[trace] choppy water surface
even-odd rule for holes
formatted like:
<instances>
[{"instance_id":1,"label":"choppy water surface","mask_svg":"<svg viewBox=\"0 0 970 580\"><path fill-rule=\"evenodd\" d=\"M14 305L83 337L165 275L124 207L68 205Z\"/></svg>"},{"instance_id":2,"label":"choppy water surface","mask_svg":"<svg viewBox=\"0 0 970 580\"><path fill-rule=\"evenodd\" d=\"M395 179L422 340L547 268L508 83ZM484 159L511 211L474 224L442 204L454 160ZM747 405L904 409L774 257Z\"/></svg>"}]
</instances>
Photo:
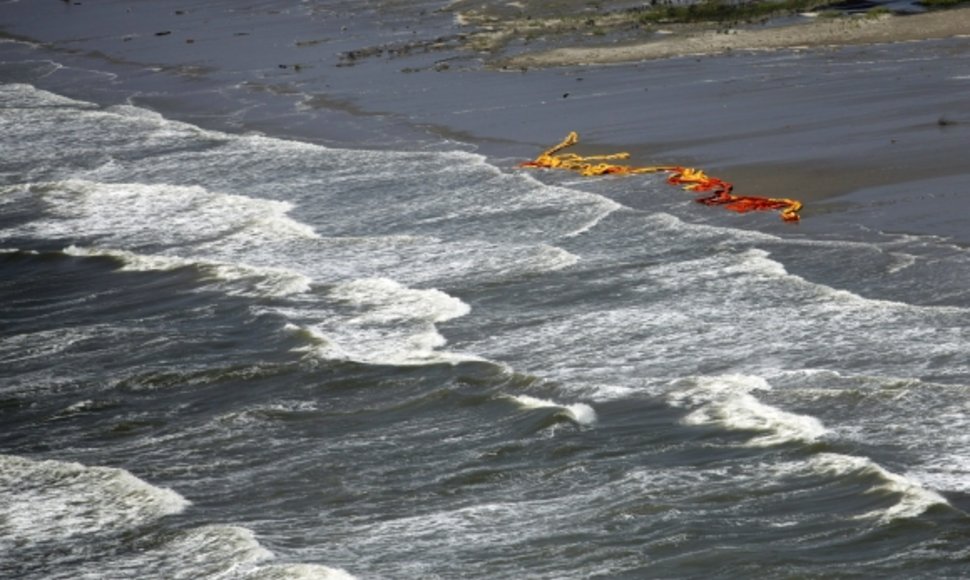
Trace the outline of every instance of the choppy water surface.
<instances>
[{"instance_id":1,"label":"choppy water surface","mask_svg":"<svg viewBox=\"0 0 970 580\"><path fill-rule=\"evenodd\" d=\"M899 577L960 575L968 560L970 333L970 251L950 239L855 229L788 228L772 214L738 216L698 206L654 176L580 184L567 175L525 173L511 163L444 146L412 151L339 149L275 138L208 131L131 105L102 105L56 95L23 81L0 86L0 418L0 572L18 578L170 577L175 578L625 577L816 576L859 573Z\"/></svg>"}]
</instances>

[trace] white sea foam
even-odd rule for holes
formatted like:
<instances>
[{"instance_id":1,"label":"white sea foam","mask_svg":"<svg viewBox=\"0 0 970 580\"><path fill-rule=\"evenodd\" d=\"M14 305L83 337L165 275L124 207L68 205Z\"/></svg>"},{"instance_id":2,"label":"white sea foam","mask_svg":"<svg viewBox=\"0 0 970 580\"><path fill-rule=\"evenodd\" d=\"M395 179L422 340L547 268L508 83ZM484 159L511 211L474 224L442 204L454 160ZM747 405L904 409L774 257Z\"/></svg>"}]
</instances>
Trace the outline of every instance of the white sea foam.
<instances>
[{"instance_id":1,"label":"white sea foam","mask_svg":"<svg viewBox=\"0 0 970 580\"><path fill-rule=\"evenodd\" d=\"M43 543L49 553L44 556L57 560L57 548L71 549L77 537L91 543L101 536L112 542L117 534L134 533L149 523L185 510L191 503L174 491L153 486L122 469L84 466L78 463L49 460L35 460L0 454L0 553L11 553ZM285 580L293 579L352 580L353 576L341 569L321 565L273 563L275 555L260 544L251 530L239 526L209 525L184 531L146 551L118 559L95 559L80 565L73 561L71 577L91 580L107 577L126 577L188 579L205 578L244 578L256 580Z\"/></svg>"},{"instance_id":2,"label":"white sea foam","mask_svg":"<svg viewBox=\"0 0 970 580\"><path fill-rule=\"evenodd\" d=\"M486 254L481 254L473 257L478 263L473 266L482 273L490 271L492 278L514 276L526 274L534 274L561 270L575 265L580 261L579 257L561 248L545 244L539 244L530 246L517 246L502 248L493 248Z\"/></svg>"},{"instance_id":3,"label":"white sea foam","mask_svg":"<svg viewBox=\"0 0 970 580\"><path fill-rule=\"evenodd\" d=\"M316 564L278 564L274 565L263 565L245 576L246 580L355 580L354 576L342 569Z\"/></svg>"},{"instance_id":4,"label":"white sea foam","mask_svg":"<svg viewBox=\"0 0 970 580\"><path fill-rule=\"evenodd\" d=\"M282 296L309 291L311 280L308 274L279 265L279 247L288 244L295 248L319 238L312 228L286 216L293 207L287 203L212 192L200 187L135 184L113 184L76 180L31 185L30 192L49 204L51 217L35 221L10 233L14 235L93 240L94 244L67 247L66 254L78 256L110 256L122 261L124 269L133 271L166 270L190 266L196 267L204 278L219 282L246 281L244 285L224 285L227 292Z\"/></svg>"},{"instance_id":5,"label":"white sea foam","mask_svg":"<svg viewBox=\"0 0 970 580\"><path fill-rule=\"evenodd\" d=\"M466 315L470 312L470 307L460 300L436 289L423 290L407 288L396 281L384 278L372 278L355 280L337 285L329 294L336 299L348 302L362 309L358 322L389 322L401 320L425 320L431 322L441 322Z\"/></svg>"},{"instance_id":6,"label":"white sea foam","mask_svg":"<svg viewBox=\"0 0 970 580\"><path fill-rule=\"evenodd\" d=\"M594 410L590 405L583 403L577 403L566 405L552 401L533 397L526 395L512 395L508 397L524 409L553 408L561 409L572 421L582 425L590 425L596 422L597 416Z\"/></svg>"},{"instance_id":7,"label":"white sea foam","mask_svg":"<svg viewBox=\"0 0 970 580\"><path fill-rule=\"evenodd\" d=\"M173 578L187 578L208 577L214 575L228 577L253 571L258 564L273 559L273 553L260 544L251 530L239 526L211 525L185 531L163 547L166 557L162 559ZM187 566L167 562L168 558L175 558L191 564Z\"/></svg>"},{"instance_id":8,"label":"white sea foam","mask_svg":"<svg viewBox=\"0 0 970 580\"><path fill-rule=\"evenodd\" d=\"M193 580L199 578L218 580L240 579L255 580L353 580L353 576L341 569L317 564L275 563L276 555L260 544L252 530L241 526L225 525L206 525L180 532L172 538L135 556L102 564L95 570L79 573L74 577L93 580L102 577L107 572L109 576L151 578L170 578L174 580Z\"/></svg>"},{"instance_id":9,"label":"white sea foam","mask_svg":"<svg viewBox=\"0 0 970 580\"><path fill-rule=\"evenodd\" d=\"M564 234L563 237L575 237L587 233L599 225L602 221L615 212L625 207L610 200L605 200L603 209L594 215L585 223L573 230Z\"/></svg>"},{"instance_id":10,"label":"white sea foam","mask_svg":"<svg viewBox=\"0 0 970 580\"><path fill-rule=\"evenodd\" d=\"M58 414L60 416L70 415L84 412L98 407L96 402L87 398L86 400L79 401L61 410Z\"/></svg>"},{"instance_id":11,"label":"white sea foam","mask_svg":"<svg viewBox=\"0 0 970 580\"><path fill-rule=\"evenodd\" d=\"M366 278L335 285L326 296L333 301L332 308L325 310L307 305L299 309L279 308L274 310L293 321L288 325L289 331L299 333L309 340L307 351L322 358L378 364L407 365L419 365L482 360L478 357L442 351L448 340L437 331L436 324L466 315L471 309L466 303L437 289L413 289L387 278ZM319 321L305 323L295 322L300 320Z\"/></svg>"},{"instance_id":12,"label":"white sea foam","mask_svg":"<svg viewBox=\"0 0 970 580\"><path fill-rule=\"evenodd\" d=\"M677 383L686 383L686 388L679 387L668 395L668 401L673 405L691 410L682 420L686 425L713 425L727 430L759 432L763 434L750 439L749 444L755 446L769 446L793 442L812 443L829 432L819 420L813 417L787 412L759 401L751 392L771 390L769 385L762 377L734 375L712 377L698 377Z\"/></svg>"},{"instance_id":13,"label":"white sea foam","mask_svg":"<svg viewBox=\"0 0 970 580\"><path fill-rule=\"evenodd\" d=\"M741 230L724 226L687 222L676 216L662 211L649 215L650 224L664 232L669 232L682 238L695 239L725 239L734 241L755 242L776 242L780 240L779 236L756 230Z\"/></svg>"},{"instance_id":14,"label":"white sea foam","mask_svg":"<svg viewBox=\"0 0 970 580\"><path fill-rule=\"evenodd\" d=\"M908 470L905 476L909 479L918 483L922 486L943 491L953 491L961 493L970 493L970 458L962 450L966 448L964 444L959 450L950 450L948 445L946 450L934 457L927 458L918 466Z\"/></svg>"},{"instance_id":15,"label":"white sea foam","mask_svg":"<svg viewBox=\"0 0 970 580\"><path fill-rule=\"evenodd\" d=\"M889 254L893 259L893 261L888 268L889 273L895 274L913 265L917 262L917 257L908 253L898 252L892 252Z\"/></svg>"},{"instance_id":16,"label":"white sea foam","mask_svg":"<svg viewBox=\"0 0 970 580\"><path fill-rule=\"evenodd\" d=\"M0 546L9 542L33 543L47 541L63 541L75 536L121 532L184 510L190 503L173 490L152 486L122 469L103 467L90 467L75 463L50 460L37 461L9 455L0 455L0 537ZM4 549L14 549L10 544Z\"/></svg>"},{"instance_id":17,"label":"white sea foam","mask_svg":"<svg viewBox=\"0 0 970 580\"><path fill-rule=\"evenodd\" d=\"M255 245L264 240L275 240L282 236L289 238L317 238L313 229L285 216L293 207L289 203L214 192L201 187L132 183L104 183L70 179L65 181L33 184L30 188L31 193L49 205L52 219L34 221L24 227L25 232L40 237L72 238L78 236L96 237L111 246L128 250L147 245L186 245L246 234L245 244Z\"/></svg>"},{"instance_id":18,"label":"white sea foam","mask_svg":"<svg viewBox=\"0 0 970 580\"><path fill-rule=\"evenodd\" d=\"M723 269L725 273L743 275L746 291L750 293L758 289L754 284L771 284L780 298L786 294L789 301L797 301L804 304L812 303L824 312L829 313L835 311L841 315L855 316L865 313L868 317L877 312L884 316L899 316L911 311L947 313L957 313L965 309L959 307L941 306L921 306L893 300L865 297L854 292L810 281L801 276L789 273L782 263L771 258L770 252L752 247L736 256L739 261ZM893 254L898 261L888 268L892 272L911 266L916 260L911 256Z\"/></svg>"},{"instance_id":19,"label":"white sea foam","mask_svg":"<svg viewBox=\"0 0 970 580\"><path fill-rule=\"evenodd\" d=\"M229 428L244 430L273 421L274 417L290 416L296 414L315 412L318 408L317 403L306 401L281 401L271 404L251 406L240 410L235 410L215 418L214 422L218 423L220 429Z\"/></svg>"},{"instance_id":20,"label":"white sea foam","mask_svg":"<svg viewBox=\"0 0 970 580\"><path fill-rule=\"evenodd\" d=\"M752 276L769 279L785 278L791 276L786 269L783 264L770 258L770 253L760 249L748 249L739 254L736 262L724 268L724 272L730 274L746 274Z\"/></svg>"},{"instance_id":21,"label":"white sea foam","mask_svg":"<svg viewBox=\"0 0 970 580\"><path fill-rule=\"evenodd\" d=\"M568 210L563 217L582 220L567 231L563 231L557 235L567 238L579 236L592 230L610 215L626 207L619 203L604 196L574 188L551 186L543 183L530 174L515 175L528 187L529 195L524 198L533 204L540 202L547 207L553 207ZM585 185L589 182L577 182Z\"/></svg>"},{"instance_id":22,"label":"white sea foam","mask_svg":"<svg viewBox=\"0 0 970 580\"><path fill-rule=\"evenodd\" d=\"M68 107L95 110L100 107L92 103L62 96L51 92L38 89L31 85L19 83L0 84L0 109L43 108L51 108ZM62 68L60 64L56 64L56 68Z\"/></svg>"},{"instance_id":23,"label":"white sea foam","mask_svg":"<svg viewBox=\"0 0 970 580\"><path fill-rule=\"evenodd\" d=\"M59 355L63 355L78 346L83 347L91 341L99 341L124 342L127 335L138 331L131 328L122 328L106 323L101 324L79 325L72 328L57 328L24 333L0 341L0 361L12 363L35 360L50 359Z\"/></svg>"},{"instance_id":24,"label":"white sea foam","mask_svg":"<svg viewBox=\"0 0 970 580\"><path fill-rule=\"evenodd\" d=\"M761 490L778 494L778 500L791 489L791 481L800 488L803 478L817 479L820 475L827 478L874 481L873 485L862 493L885 498L888 507L866 511L852 517L856 519L874 520L883 525L894 520L917 517L933 506L950 506L944 497L911 479L886 470L868 458L834 453L822 453L803 460L747 464L742 466L704 468L678 469L640 469L630 472L618 485L626 487L632 484L643 488L643 493L660 493L675 503L695 505L695 496L705 496L720 488L730 481L729 489ZM757 498L767 497L756 493Z\"/></svg>"}]
</instances>

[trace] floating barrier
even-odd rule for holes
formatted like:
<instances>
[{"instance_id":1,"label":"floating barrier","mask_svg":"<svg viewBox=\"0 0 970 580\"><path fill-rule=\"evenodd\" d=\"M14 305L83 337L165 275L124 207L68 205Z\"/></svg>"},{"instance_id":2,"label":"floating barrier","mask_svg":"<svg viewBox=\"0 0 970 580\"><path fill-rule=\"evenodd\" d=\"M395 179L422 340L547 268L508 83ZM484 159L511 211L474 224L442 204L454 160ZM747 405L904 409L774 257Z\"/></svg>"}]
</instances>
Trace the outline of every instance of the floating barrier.
<instances>
[{"instance_id":1,"label":"floating barrier","mask_svg":"<svg viewBox=\"0 0 970 580\"><path fill-rule=\"evenodd\" d=\"M782 220L795 223L800 220L799 213L803 204L797 200L786 198L771 198L755 196L738 196L733 193L733 185L723 180L709 176L700 170L678 166L637 166L608 163L612 161L629 159L630 155L625 152L584 157L571 153L560 153L565 149L575 145L579 139L577 132L571 132L563 141L544 151L533 160L521 163L519 167L569 170L583 176L642 174L663 172L668 174L667 182L673 185L680 185L684 190L696 192L707 192L711 194L695 199L699 203L710 206L720 205L729 210L741 213L753 211L779 210Z\"/></svg>"}]
</instances>

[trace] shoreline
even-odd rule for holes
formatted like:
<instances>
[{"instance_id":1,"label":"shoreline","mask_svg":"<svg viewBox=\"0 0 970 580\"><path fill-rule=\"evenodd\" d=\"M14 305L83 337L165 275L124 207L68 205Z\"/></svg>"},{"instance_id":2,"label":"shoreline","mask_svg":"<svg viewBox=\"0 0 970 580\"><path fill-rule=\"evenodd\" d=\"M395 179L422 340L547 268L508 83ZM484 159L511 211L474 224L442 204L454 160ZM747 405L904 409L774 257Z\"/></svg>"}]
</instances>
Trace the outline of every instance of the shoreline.
<instances>
[{"instance_id":1,"label":"shoreline","mask_svg":"<svg viewBox=\"0 0 970 580\"><path fill-rule=\"evenodd\" d=\"M514 50L550 44L571 57L568 63L503 70L493 65L505 56L495 52L473 53L449 43L433 43L469 31L448 13L417 20L411 12L388 12L380 23L350 12L308 16L300 10L270 11L258 7L232 12L195 0L179 12L125 12L114 6L83 3L52 12L43 20L9 17L0 27L4 34L37 46L9 50L13 59L62 60L67 66L43 73L43 85L82 98L143 106L170 117L224 130L261 133L339 147L366 149L438 148L448 144L483 154L505 171L576 130L582 137L581 151L592 154L626 149L642 165L688 165L733 183L740 195L799 198L806 203L804 218L826 213L823 200L907 184L927 195L949 195L950 208L970 205L952 191L951 178L970 177L962 162L970 123L970 40L963 36L917 42L887 42L925 35L938 29L915 24L934 21L944 30L970 32L970 7L910 16L846 17L727 33L688 31L656 42L572 49L568 38L555 36ZM797 50L785 45L771 51L745 51L740 41L764 35L790 43L826 27L845 35L864 27L868 38L898 34L882 44L854 36L851 43L831 49L817 37L814 50ZM677 51L694 37L735 44L732 49L692 57ZM660 46L672 56L627 62L640 51ZM78 40L76 27L89 27L99 33ZM605 61L578 58L595 53ZM6 5L26 11L25 4Z\"/></svg>"}]
</instances>

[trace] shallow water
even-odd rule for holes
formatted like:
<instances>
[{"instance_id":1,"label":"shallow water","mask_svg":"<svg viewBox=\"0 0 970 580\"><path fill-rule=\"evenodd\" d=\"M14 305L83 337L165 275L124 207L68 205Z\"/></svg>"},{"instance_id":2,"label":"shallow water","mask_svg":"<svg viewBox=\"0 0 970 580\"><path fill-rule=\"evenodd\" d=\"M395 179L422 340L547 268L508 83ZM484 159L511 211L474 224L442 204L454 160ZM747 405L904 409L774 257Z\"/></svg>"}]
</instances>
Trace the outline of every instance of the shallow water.
<instances>
[{"instance_id":1,"label":"shallow water","mask_svg":"<svg viewBox=\"0 0 970 580\"><path fill-rule=\"evenodd\" d=\"M413 148L350 149L258 134L205 129L132 104L79 100L39 88L64 73L34 53L5 60L0 94L0 417L0 572L21 578L575 577L959 576L968 561L970 468L967 456L970 250L950 237L894 233L857 225L871 208L861 204L790 228L773 214L739 215L700 206L655 175L581 182L568 175L520 171L512 161L474 154L466 144L430 139Z\"/></svg>"}]
</instances>

